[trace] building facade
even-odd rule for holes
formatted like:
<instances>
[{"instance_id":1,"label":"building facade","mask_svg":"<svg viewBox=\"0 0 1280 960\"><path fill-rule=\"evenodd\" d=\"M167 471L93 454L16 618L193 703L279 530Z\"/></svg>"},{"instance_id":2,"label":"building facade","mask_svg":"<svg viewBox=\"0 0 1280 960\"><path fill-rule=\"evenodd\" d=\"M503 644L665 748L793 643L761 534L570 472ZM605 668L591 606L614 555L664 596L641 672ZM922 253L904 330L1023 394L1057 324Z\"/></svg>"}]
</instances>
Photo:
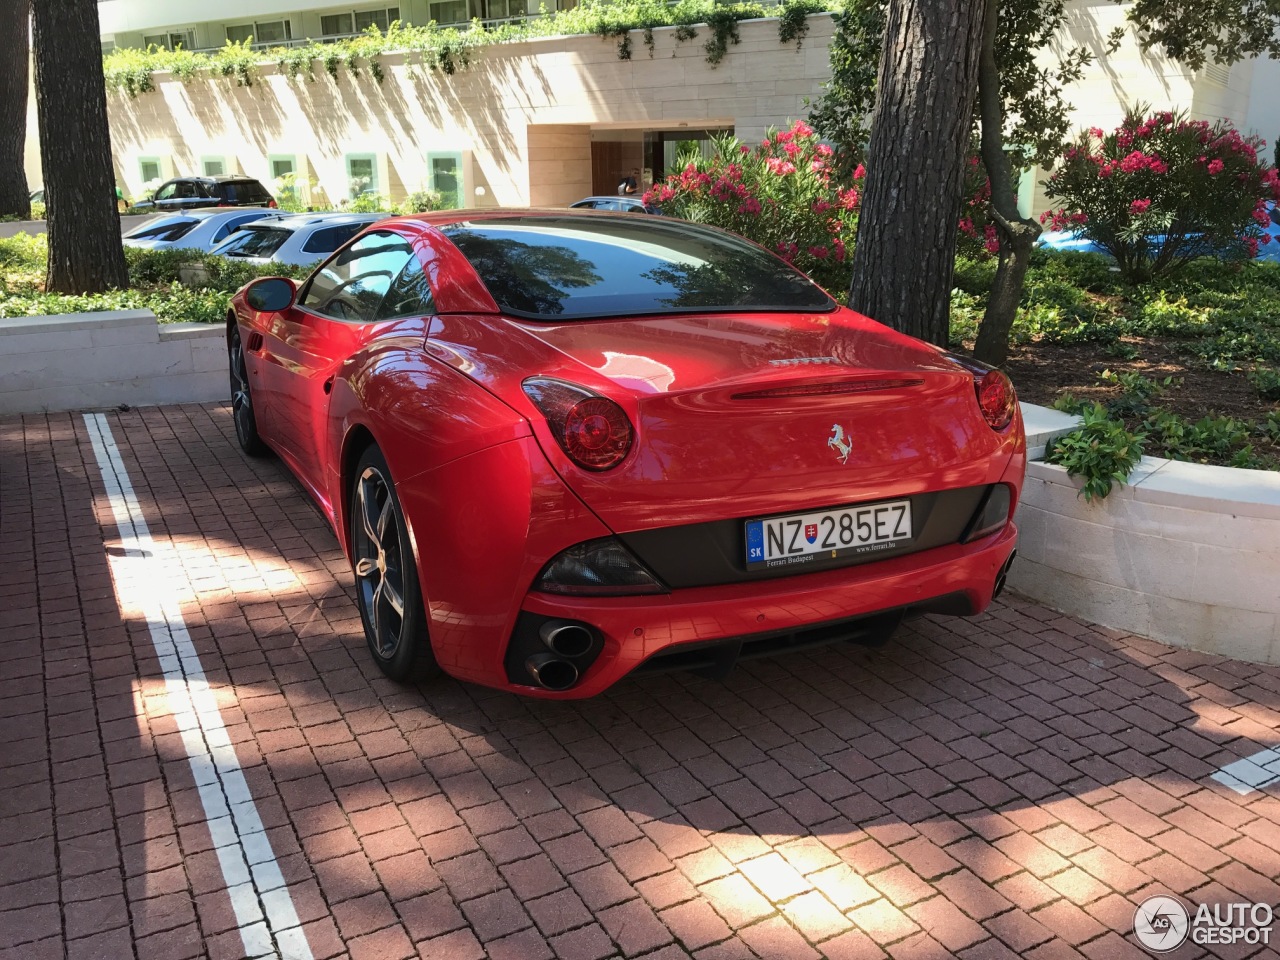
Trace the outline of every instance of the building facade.
<instances>
[{"instance_id":1,"label":"building facade","mask_svg":"<svg viewBox=\"0 0 1280 960\"><path fill-rule=\"evenodd\" d=\"M741 40L718 65L707 64L703 44L708 28L692 41L678 42L676 28L656 28L652 55L635 32L631 59L620 59L616 40L585 34L474 48L472 64L451 75L427 69L413 53L382 55L383 82L342 70L336 81L316 65L311 78L291 79L265 63L252 87L203 76L186 82L165 73L154 74L156 89L133 98L114 90L107 94L117 181L134 198L173 175L245 173L276 187L289 174L308 203L317 207L339 206L361 192L398 198L422 189L441 193L451 206L563 205L593 193L614 193L622 176L639 167L643 184L669 166L678 150L728 131L751 143L768 129L805 115L829 77L828 46L835 27L831 14L813 14L802 45L780 43L776 19L741 23ZM1109 0L1073 0L1056 49L1085 45L1097 58L1083 79L1066 90L1076 125L1113 127L1134 104L1185 111L1195 119L1230 119L1271 139L1280 134L1277 101L1254 80L1276 77L1274 60L1192 71L1141 48L1130 30L1119 50L1107 52L1107 36L1125 21L1126 6ZM393 21L446 23L478 17L494 21L522 15L531 0L402 0L371 6L297 9L297 0L219 0L216 20L201 19L206 7L191 0L101 0L99 7L104 47L158 45L200 49L248 39L264 45L334 38ZM1023 209L1036 214L1047 207L1037 169L1023 176L1021 198ZM28 150L30 182L39 185L38 149Z\"/></svg>"}]
</instances>

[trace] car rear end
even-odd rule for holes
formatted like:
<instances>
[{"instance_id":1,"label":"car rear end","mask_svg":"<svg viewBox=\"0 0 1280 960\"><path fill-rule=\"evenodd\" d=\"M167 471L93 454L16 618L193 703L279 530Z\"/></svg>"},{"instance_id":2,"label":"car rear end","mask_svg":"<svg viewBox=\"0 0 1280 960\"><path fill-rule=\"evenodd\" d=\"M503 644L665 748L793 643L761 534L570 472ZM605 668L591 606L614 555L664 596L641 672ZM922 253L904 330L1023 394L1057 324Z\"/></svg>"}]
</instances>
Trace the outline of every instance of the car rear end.
<instances>
[{"instance_id":1,"label":"car rear end","mask_svg":"<svg viewBox=\"0 0 1280 960\"><path fill-rule=\"evenodd\" d=\"M401 495L433 519L432 539L476 545L478 536L517 538L520 559L503 566L500 545L419 559L432 611L433 648L455 675L550 696L592 696L631 672L683 667L725 670L740 657L814 642L882 636L906 613L930 610L969 614L983 610L1001 586L1017 542L1013 519L1026 462L1023 432L1012 388L1005 376L891 331L839 306L777 258L726 234L673 221L588 215L481 220L443 229L490 291L503 314L439 315L433 323L427 352L484 386L530 424L525 458L544 462L517 469L505 461L514 447L495 446L405 485ZM502 478L514 471L537 477L528 511L493 529L474 510L438 509L455 500L497 504L509 497ZM475 593L478 578L495 595L520 596L519 610L477 628L486 605Z\"/></svg>"}]
</instances>

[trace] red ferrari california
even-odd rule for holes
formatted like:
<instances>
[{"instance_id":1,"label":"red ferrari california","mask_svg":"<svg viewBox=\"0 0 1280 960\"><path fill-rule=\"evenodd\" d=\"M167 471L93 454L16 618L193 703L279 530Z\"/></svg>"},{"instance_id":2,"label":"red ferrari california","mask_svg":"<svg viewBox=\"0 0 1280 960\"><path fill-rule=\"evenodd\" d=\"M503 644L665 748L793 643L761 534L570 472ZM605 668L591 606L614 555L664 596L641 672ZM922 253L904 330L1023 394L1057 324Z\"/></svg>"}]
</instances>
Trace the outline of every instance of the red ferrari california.
<instances>
[{"instance_id":1,"label":"red ferrari california","mask_svg":"<svg viewBox=\"0 0 1280 960\"><path fill-rule=\"evenodd\" d=\"M738 659L835 640L880 641L909 613L980 613L1001 588L1017 542L1013 517L1025 471L1025 439L1012 386L1004 375L891 330L841 306L789 264L733 234L677 220L565 211L457 211L379 221L322 264L305 282L261 278L235 294L227 328L234 420L240 445L251 454L275 450L320 505L351 560L368 645L380 669L397 680L436 672L524 694L564 698L593 696L628 675L679 667L723 675Z\"/></svg>"}]
</instances>

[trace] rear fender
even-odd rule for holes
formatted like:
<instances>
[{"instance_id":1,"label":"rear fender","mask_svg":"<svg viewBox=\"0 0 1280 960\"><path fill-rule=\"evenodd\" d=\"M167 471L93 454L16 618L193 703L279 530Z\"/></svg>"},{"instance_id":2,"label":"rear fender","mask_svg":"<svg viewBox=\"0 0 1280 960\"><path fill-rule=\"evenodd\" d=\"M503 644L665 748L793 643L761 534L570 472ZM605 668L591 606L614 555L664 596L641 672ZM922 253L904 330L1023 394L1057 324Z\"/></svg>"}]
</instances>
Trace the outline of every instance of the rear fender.
<instances>
[{"instance_id":1,"label":"rear fender","mask_svg":"<svg viewBox=\"0 0 1280 960\"><path fill-rule=\"evenodd\" d=\"M328 437L327 482L334 509L333 524L345 551L349 552L348 517L350 487L358 456L369 443L376 443L385 456L397 489L412 478L485 448L529 435L529 426L524 419L477 384L421 353L421 340L382 340L372 349L355 354L341 369L333 382L327 422Z\"/></svg>"}]
</instances>

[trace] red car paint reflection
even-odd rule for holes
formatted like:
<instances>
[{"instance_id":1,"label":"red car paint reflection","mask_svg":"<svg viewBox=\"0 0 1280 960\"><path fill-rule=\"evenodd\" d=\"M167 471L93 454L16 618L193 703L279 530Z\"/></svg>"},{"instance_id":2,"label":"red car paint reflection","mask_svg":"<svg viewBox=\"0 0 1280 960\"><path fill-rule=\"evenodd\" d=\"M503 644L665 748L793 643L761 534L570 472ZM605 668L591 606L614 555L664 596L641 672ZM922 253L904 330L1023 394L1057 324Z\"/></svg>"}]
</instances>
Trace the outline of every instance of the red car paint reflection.
<instances>
[{"instance_id":1,"label":"red car paint reflection","mask_svg":"<svg viewBox=\"0 0 1280 960\"><path fill-rule=\"evenodd\" d=\"M1013 518L1026 466L1023 429L1008 379L843 309L782 261L741 238L684 222L565 211L459 211L380 221L298 285L279 279L257 281L236 294L227 321L236 434L248 452L276 451L324 510L351 560L366 637L378 666L397 679L434 672L530 695L567 698L595 695L630 673L683 667L721 675L742 657L838 639L879 640L916 610L980 613L1000 587L1017 543ZM894 540L884 519L910 517Z\"/></svg>"}]
</instances>

